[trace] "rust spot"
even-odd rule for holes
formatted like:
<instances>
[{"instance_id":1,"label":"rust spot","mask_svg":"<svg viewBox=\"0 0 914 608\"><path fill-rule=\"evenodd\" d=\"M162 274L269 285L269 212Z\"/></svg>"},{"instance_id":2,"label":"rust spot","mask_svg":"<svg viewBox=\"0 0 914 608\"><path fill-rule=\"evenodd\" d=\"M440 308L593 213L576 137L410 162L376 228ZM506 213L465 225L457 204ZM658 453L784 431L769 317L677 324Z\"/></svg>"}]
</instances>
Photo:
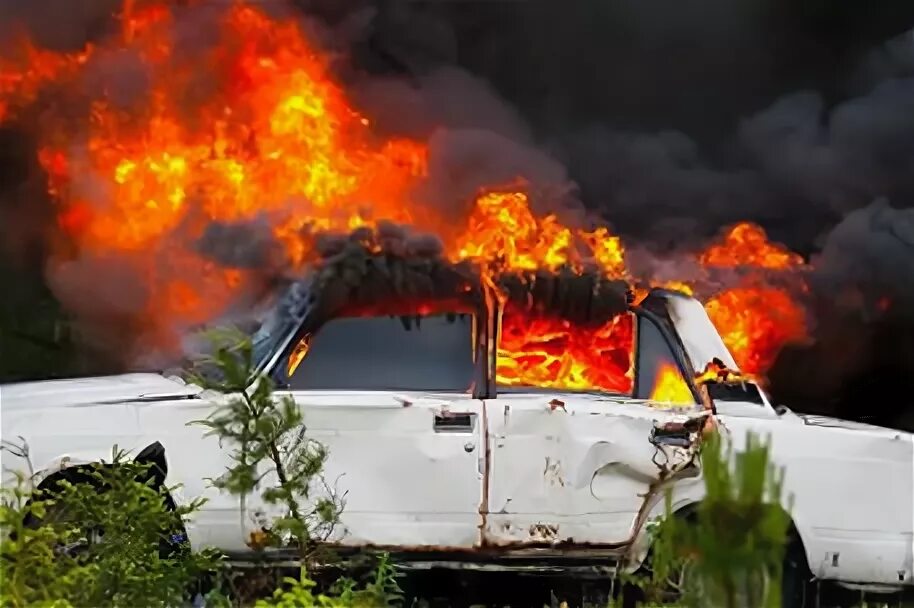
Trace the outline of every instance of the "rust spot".
<instances>
[{"instance_id":1,"label":"rust spot","mask_svg":"<svg viewBox=\"0 0 914 608\"><path fill-rule=\"evenodd\" d=\"M487 542L487 519L489 504L489 486L491 454L491 446L489 440L487 413L487 408L484 401L481 412L482 418L482 430L483 452L484 456L482 476L482 495L478 510L479 516L479 546L486 546ZM505 411L507 415L507 406Z\"/></svg>"},{"instance_id":2,"label":"rust spot","mask_svg":"<svg viewBox=\"0 0 914 608\"><path fill-rule=\"evenodd\" d=\"M717 413L715 405L709 391L707 384L703 383L699 385L699 395L700 399L703 409L707 410L714 414Z\"/></svg>"},{"instance_id":3,"label":"rust spot","mask_svg":"<svg viewBox=\"0 0 914 608\"><path fill-rule=\"evenodd\" d=\"M567 412L565 405L563 401L557 399L553 399L549 402L550 410L554 411L560 407L562 410Z\"/></svg>"},{"instance_id":4,"label":"rust spot","mask_svg":"<svg viewBox=\"0 0 914 608\"><path fill-rule=\"evenodd\" d=\"M532 541L548 542L554 540L558 535L559 526L556 524L536 523L531 525L528 531Z\"/></svg>"},{"instance_id":5,"label":"rust spot","mask_svg":"<svg viewBox=\"0 0 914 608\"><path fill-rule=\"evenodd\" d=\"M247 540L246 545L253 550L258 551L262 550L270 544L271 536L267 531L262 529L251 531Z\"/></svg>"}]
</instances>

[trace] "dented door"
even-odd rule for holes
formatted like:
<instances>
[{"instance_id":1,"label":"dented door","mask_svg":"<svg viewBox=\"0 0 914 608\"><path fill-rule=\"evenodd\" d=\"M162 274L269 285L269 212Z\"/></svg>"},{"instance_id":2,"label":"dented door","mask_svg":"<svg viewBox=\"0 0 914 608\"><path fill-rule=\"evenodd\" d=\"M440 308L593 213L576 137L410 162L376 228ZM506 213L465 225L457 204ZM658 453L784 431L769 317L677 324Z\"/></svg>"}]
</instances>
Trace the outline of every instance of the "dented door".
<instances>
[{"instance_id":1,"label":"dented door","mask_svg":"<svg viewBox=\"0 0 914 608\"><path fill-rule=\"evenodd\" d=\"M642 508L658 487L658 480L666 471L677 470L677 476L697 476L698 470L682 471L693 460L694 448L685 436L662 439L655 436L655 429L689 416L652 409L643 402L590 394L553 395L532 393L499 394L498 399L486 401L486 412L490 434L491 456L488 484L488 504L483 531L485 543L498 546L556 545L569 544L614 545L627 543L642 524Z\"/></svg>"}]
</instances>

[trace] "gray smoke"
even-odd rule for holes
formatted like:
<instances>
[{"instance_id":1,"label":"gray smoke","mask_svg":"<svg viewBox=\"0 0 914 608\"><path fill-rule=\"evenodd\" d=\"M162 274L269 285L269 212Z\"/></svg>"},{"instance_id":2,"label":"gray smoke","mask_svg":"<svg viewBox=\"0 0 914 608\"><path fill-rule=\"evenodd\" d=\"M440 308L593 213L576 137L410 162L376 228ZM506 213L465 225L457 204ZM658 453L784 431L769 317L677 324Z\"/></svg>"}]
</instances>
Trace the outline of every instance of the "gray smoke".
<instances>
[{"instance_id":1,"label":"gray smoke","mask_svg":"<svg viewBox=\"0 0 914 608\"><path fill-rule=\"evenodd\" d=\"M0 0L0 41L7 41L18 33L26 32L40 47L57 50L68 51L81 49L88 40L94 39L110 31L115 25L113 18L119 10L123 0L42 0L35 2L22 2L18 0Z\"/></svg>"},{"instance_id":2,"label":"gray smoke","mask_svg":"<svg viewBox=\"0 0 914 608\"><path fill-rule=\"evenodd\" d=\"M211 222L207 224L202 235L195 243L198 252L216 261L222 266L236 268L272 270L277 273L281 270L285 255L281 244L276 241L270 225L264 217L247 222L240 223Z\"/></svg>"},{"instance_id":3,"label":"gray smoke","mask_svg":"<svg viewBox=\"0 0 914 608\"><path fill-rule=\"evenodd\" d=\"M628 238L636 265L674 275L680 269L654 258L696 248L726 224L746 219L761 222L775 238L809 255L829 240L828 232L848 214L883 196L899 207L914 197L914 84L910 35L881 46L855 37L841 57L787 8L770 1L697 0L693 5L671 0L554 3L545 1L476 3L393 2L302 2L307 30L344 54L335 65L354 101L381 134L429 138L430 172L413 194L457 220L465 216L468 200L481 188L523 179L531 186L536 211L559 211L565 221L585 222L597 215ZM75 48L110 31L119 2L67 2L67 12L49 10L61 3L0 0L0 22L25 24L41 44L55 48ZM277 247L262 221L214 226L180 245L204 252L218 265L247 269L275 267ZM133 56L116 53L102 57L85 75L85 90L106 90L118 105L130 107L143 97L148 78ZM180 58L191 57L215 41L214 18L220 2L182 10L173 38ZM63 301L87 299L73 290L103 276L81 270L73 280L51 279ZM216 79L203 73L189 96L208 96ZM289 3L263 3L271 11L288 11ZM876 233L860 236L862 240L883 238ZM782 45L767 43L776 32Z\"/></svg>"},{"instance_id":4,"label":"gray smoke","mask_svg":"<svg viewBox=\"0 0 914 608\"><path fill-rule=\"evenodd\" d=\"M482 129L527 145L533 140L531 130L515 108L511 107L489 83L454 65L440 65L412 79L373 77L356 82L351 92L354 104L371 115L380 131L388 129L400 135L425 139L438 127Z\"/></svg>"},{"instance_id":5,"label":"gray smoke","mask_svg":"<svg viewBox=\"0 0 914 608\"><path fill-rule=\"evenodd\" d=\"M831 231L826 240L822 252L815 258L816 276L819 290L837 293L843 290L848 298L860 298L847 304L862 306L865 311L874 312L885 297L899 310L911 310L914 306L914 265L909 261L914 260L914 208L901 209L893 208L884 199L851 213Z\"/></svg>"}]
</instances>

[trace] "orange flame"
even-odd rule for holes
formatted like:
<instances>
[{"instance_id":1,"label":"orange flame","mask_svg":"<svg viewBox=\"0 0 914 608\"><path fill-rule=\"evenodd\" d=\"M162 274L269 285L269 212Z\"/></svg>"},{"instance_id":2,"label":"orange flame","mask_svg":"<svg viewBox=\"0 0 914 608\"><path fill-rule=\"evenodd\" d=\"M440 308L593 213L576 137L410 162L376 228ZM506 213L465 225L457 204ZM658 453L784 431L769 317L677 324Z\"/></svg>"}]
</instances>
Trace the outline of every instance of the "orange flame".
<instances>
[{"instance_id":1,"label":"orange flame","mask_svg":"<svg viewBox=\"0 0 914 608\"><path fill-rule=\"evenodd\" d=\"M0 61L0 122L22 113L49 87L61 99L45 108L36 127L40 145L39 160L48 175L48 190L58 203L57 222L75 247L58 255L57 265L71 261L73 253L127 258L148 287L149 297L138 317L159 338L175 326L214 318L248 280L245 271L220 267L190 247L213 222L234 222L263 218L282 247L290 267L297 268L313 260L314 234L325 230L348 231L385 219L410 224L442 235L451 260L471 259L490 269L519 271L596 268L608 278L628 278L623 243L604 226L588 232L566 226L555 215L534 213L525 187L496 184L478 196L465 223L437 215L418 195L429 164L426 142L379 136L332 77L327 57L309 41L298 20L272 17L253 4L238 0L217 11L214 43L203 52L187 53L176 47L173 24L178 6L154 0L138 4L125 0L119 34L77 53L65 54L38 49L26 39ZM503 383L630 392L634 327L627 314L599 328L574 327L567 322L508 309L503 317L497 376ZM755 282L712 295L706 308L745 371L765 371L781 344L806 333L801 307L785 292ZM707 267L747 266L767 270L789 270L803 263L799 256L768 241L761 228L740 223L698 258ZM86 107L80 79L96 59L125 53L142 61L149 87L130 103L117 102L100 89L82 116L63 107ZM663 378L657 394L678 396L680 390ZM663 285L691 294L694 285L674 280Z\"/></svg>"},{"instance_id":2,"label":"orange flame","mask_svg":"<svg viewBox=\"0 0 914 608\"><path fill-rule=\"evenodd\" d=\"M480 195L476 200L465 230L457 239L455 258L476 260L495 265L501 270L524 271L543 269L552 271L565 267L581 272L586 266L595 268L608 277L620 278L625 276L624 249L619 237L612 236L606 228L598 228L592 232L571 229L561 224L555 215L550 214L538 219L532 212L528 195L521 191L510 192L492 191Z\"/></svg>"},{"instance_id":3,"label":"orange flame","mask_svg":"<svg viewBox=\"0 0 914 608\"><path fill-rule=\"evenodd\" d=\"M649 398L652 401L675 404L695 404L695 399L687 383L683 378L679 368L670 363L666 362L661 365L657 373L656 379Z\"/></svg>"},{"instance_id":4,"label":"orange flame","mask_svg":"<svg viewBox=\"0 0 914 608\"><path fill-rule=\"evenodd\" d=\"M760 226L750 223L744 222L732 226L724 235L720 243L711 246L699 257L702 265L712 267L731 267L743 266L764 269L789 269L803 264L802 257L790 251L781 245L768 241L766 232Z\"/></svg>"},{"instance_id":5,"label":"orange flame","mask_svg":"<svg viewBox=\"0 0 914 608\"><path fill-rule=\"evenodd\" d=\"M593 328L577 327L564 320L529 316L509 306L503 316L496 368L497 382L504 385L515 385L577 390L595 389L624 394L631 392L633 383L634 322L630 314L621 315L601 326Z\"/></svg>"},{"instance_id":6,"label":"orange flame","mask_svg":"<svg viewBox=\"0 0 914 608\"><path fill-rule=\"evenodd\" d=\"M718 329L722 338L736 360L741 371L750 374L759 374L768 369L784 344L804 338L807 333L805 312L784 290L764 287L746 287L727 290L706 301L705 307L712 322Z\"/></svg>"},{"instance_id":7,"label":"orange flame","mask_svg":"<svg viewBox=\"0 0 914 608\"><path fill-rule=\"evenodd\" d=\"M768 285L760 273L767 271L793 271L803 267L804 259L783 246L769 241L762 227L748 223L740 223L730 228L719 242L708 248L700 257L701 264L708 268L740 268L753 270L742 278L739 285L716 294L705 302L705 308L742 372L750 374L762 374L770 367L783 345L806 338L808 331L805 310L786 288Z\"/></svg>"}]
</instances>

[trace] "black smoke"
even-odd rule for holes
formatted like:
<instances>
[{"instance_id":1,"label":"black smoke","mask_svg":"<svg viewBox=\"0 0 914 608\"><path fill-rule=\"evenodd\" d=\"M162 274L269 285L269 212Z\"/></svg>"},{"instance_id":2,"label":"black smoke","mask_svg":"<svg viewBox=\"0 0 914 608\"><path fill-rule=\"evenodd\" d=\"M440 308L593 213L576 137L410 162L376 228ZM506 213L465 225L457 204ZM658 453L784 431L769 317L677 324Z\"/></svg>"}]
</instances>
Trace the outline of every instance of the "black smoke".
<instances>
[{"instance_id":1,"label":"black smoke","mask_svg":"<svg viewBox=\"0 0 914 608\"><path fill-rule=\"evenodd\" d=\"M905 223L914 190L914 43L914 4L903 0L824 2L820 0L629 0L554 2L547 0L293 0L299 11L340 53L339 75L378 127L391 133L431 138L431 174L422 197L449 209L481 183L521 174L535 182L565 185L559 197L567 211L598 218L653 255L672 255L699 245L725 225L742 219L760 222L774 238L817 262L814 286L817 347L792 349L771 373L774 396L812 410L854 412L861 378L886 378L882 389L910 395L885 369L908 346L911 322ZM72 49L111 32L118 2L67 2L67 10L51 10L62 2L0 0L0 20L5 34L23 23L44 46ZM256 227L216 226L197 245L218 259L242 266L256 260L272 260L271 244L259 237L240 245L238 235L259 234ZM837 360L829 346L849 337L860 356ZM904 397L877 420L887 422L914 400ZM818 374L791 374L807 360L816 362ZM124 86L125 104L139 81ZM283 3L265 0L271 10Z\"/></svg>"},{"instance_id":2,"label":"black smoke","mask_svg":"<svg viewBox=\"0 0 914 608\"><path fill-rule=\"evenodd\" d=\"M756 0L750 2L637 0L559 3L532 0L525 2L381 2L356 53L368 71L398 76L404 88L438 77L457 66L486 82L516 109L526 129L516 129L517 120L497 119L508 137L532 139L566 167L579 201L639 247L670 256L699 245L726 225L741 220L757 221L774 237L815 262L811 298L816 326L813 346L789 347L771 373L774 397L798 408L913 428L914 395L904 378L913 377L909 354L914 347L914 311L911 209L914 191L914 5L902 1L829 3ZM493 114L465 96L443 97L437 107L469 100L465 119L484 125Z\"/></svg>"}]
</instances>

